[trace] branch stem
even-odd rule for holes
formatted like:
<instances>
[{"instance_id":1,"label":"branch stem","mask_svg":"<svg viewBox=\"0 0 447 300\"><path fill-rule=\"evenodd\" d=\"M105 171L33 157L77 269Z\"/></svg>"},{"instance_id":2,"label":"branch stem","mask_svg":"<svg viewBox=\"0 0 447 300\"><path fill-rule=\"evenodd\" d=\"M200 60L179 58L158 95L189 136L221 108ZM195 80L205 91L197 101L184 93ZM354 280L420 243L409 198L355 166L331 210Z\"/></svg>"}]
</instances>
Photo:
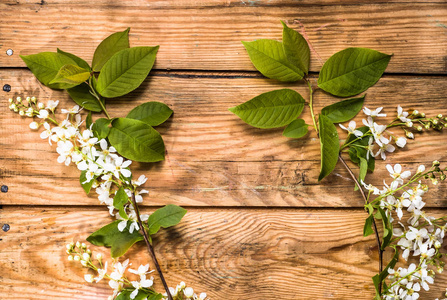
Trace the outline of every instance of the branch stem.
<instances>
[{"instance_id":1,"label":"branch stem","mask_svg":"<svg viewBox=\"0 0 447 300\"><path fill-rule=\"evenodd\" d=\"M367 202L368 204L368 199L362 187L354 174L343 158L340 152L339 154L339 160L343 165L348 172L351 177L354 181L358 188L366 204ZM372 222L374 229L377 244L378 248L379 260L379 272L380 274L383 270L383 253L382 246L376 223L374 217L372 221ZM382 289L382 284L380 281L379 288L379 295L381 295Z\"/></svg>"},{"instance_id":2,"label":"branch stem","mask_svg":"<svg viewBox=\"0 0 447 300\"><path fill-rule=\"evenodd\" d=\"M135 195L134 191L133 193L132 191L131 197L132 203L134 207L137 217L138 224L143 234L143 235L148 251L150 254L154 263L161 280L167 294L167 296L169 300L173 300L172 296L169 290L169 288L165 280L159 264L155 254L155 252L152 245L149 241L149 239L140 217L139 208L136 202Z\"/></svg>"},{"instance_id":3,"label":"branch stem","mask_svg":"<svg viewBox=\"0 0 447 300\"><path fill-rule=\"evenodd\" d=\"M318 135L318 128L317 126L315 117L313 109L313 91L312 86L309 80L306 79L306 83L308 84L309 90L309 105L312 118L313 122L313 125Z\"/></svg>"}]
</instances>

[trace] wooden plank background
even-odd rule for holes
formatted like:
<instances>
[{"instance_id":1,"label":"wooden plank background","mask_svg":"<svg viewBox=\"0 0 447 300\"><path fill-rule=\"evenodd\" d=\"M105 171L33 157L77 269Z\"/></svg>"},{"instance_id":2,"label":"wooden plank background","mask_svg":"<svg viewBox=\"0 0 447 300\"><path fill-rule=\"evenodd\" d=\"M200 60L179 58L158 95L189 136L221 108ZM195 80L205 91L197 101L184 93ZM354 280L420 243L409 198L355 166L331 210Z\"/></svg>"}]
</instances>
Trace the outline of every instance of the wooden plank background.
<instances>
[{"instance_id":1,"label":"wooden plank background","mask_svg":"<svg viewBox=\"0 0 447 300\"><path fill-rule=\"evenodd\" d=\"M42 100L59 99L63 108L72 105L66 94L43 87L26 68L19 56L59 48L77 54L90 62L96 45L109 34L131 27L130 46L161 45L154 70L140 88L126 97L108 102L108 109L113 116L121 116L143 101L162 101L174 109L174 116L159 129L164 138L168 154L166 161L155 164L134 164L135 174L145 174L150 178L144 187L151 191L145 202L147 212L170 202L189 208L183 223L157 237L156 250L169 284L174 287L182 279L199 291L205 291L214 299L371 299L374 293L371 279L377 268L377 250L373 238L362 238L364 215L361 196L353 192L353 183L341 166L320 184L316 180L319 168L319 145L314 132L304 141L291 140L281 136L281 130L263 130L252 128L226 110L263 92L286 87L295 89L307 99L307 89L303 83L284 84L264 78L254 69L240 41L264 38L281 39L280 19L307 35L316 53L312 53L311 70L315 79L322 63L335 52L350 46L372 48L394 55L384 77L366 93L366 106L373 108L383 105L390 121L398 103L407 109L417 109L429 115L447 114L446 100L447 88L447 5L445 1L360 1L226 0L131 1L99 0L94 2L82 0L3 0L0 4L0 86L11 84L11 92L0 91L0 185L8 185L9 192L0 194L0 225L9 224L10 230L0 232L0 299L106 299L111 292L106 283L91 285L83 282L83 271L67 261L63 247L68 242L86 237L91 231L107 222L109 217L94 195L86 196L79 185L77 168L57 164L55 149L28 128L29 119L19 117L8 110L7 98L19 96L35 96ZM437 132L420 134L405 149L391 155L391 160L414 170L422 163L429 164L435 159L447 163L446 134ZM446 214L447 188L441 185L428 194L426 198L434 214ZM437 285L420 299L441 297L447 277L443 275L436 279ZM368 177L370 182L380 184L388 175L384 169L386 162L378 161L376 172ZM316 110L336 100L319 91L315 94ZM134 264L148 262L143 246L138 246L128 254L136 258ZM15 51L12 56L5 55L8 49ZM361 122L361 114L354 120Z\"/></svg>"}]
</instances>

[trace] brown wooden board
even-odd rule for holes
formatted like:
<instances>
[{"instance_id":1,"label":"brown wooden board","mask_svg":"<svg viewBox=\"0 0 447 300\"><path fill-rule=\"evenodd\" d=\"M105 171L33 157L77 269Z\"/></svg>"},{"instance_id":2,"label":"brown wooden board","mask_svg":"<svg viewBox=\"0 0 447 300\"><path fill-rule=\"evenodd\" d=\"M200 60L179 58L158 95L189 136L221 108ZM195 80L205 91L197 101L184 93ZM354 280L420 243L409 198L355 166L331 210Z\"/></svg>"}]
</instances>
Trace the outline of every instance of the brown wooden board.
<instances>
[{"instance_id":1,"label":"brown wooden board","mask_svg":"<svg viewBox=\"0 0 447 300\"><path fill-rule=\"evenodd\" d=\"M273 297L280 299L372 299L374 291L371 279L378 267L377 249L373 237L363 238L362 233L365 213L360 210L264 209L190 209L181 223L172 229L161 232L154 242L156 252L169 285L174 286L182 280L199 292L206 291L212 299L262 299ZM99 208L28 208L6 207L0 211L0 223L7 223L11 226L8 232L0 232L0 294L2 300L31 299L83 299L87 300L106 299L111 290L105 281L95 284L87 284L82 277L86 272L78 263L66 261L65 244L74 241L84 241L91 231L111 221L106 211ZM130 257L135 269L140 264L150 263L144 244L137 244L123 259ZM442 296L445 286L446 274L436 277L436 283L429 292L421 295L421 299L432 299ZM93 252L109 253L106 248L92 247ZM159 291L162 287L156 275L155 286ZM433 214L445 214L445 211L432 211ZM386 259L392 253L385 253Z\"/></svg>"},{"instance_id":2,"label":"brown wooden board","mask_svg":"<svg viewBox=\"0 0 447 300\"><path fill-rule=\"evenodd\" d=\"M300 29L301 23L305 26L306 34L317 54L312 53L311 71L318 71L325 60L336 52L348 47L367 47L395 55L386 72L444 74L447 70L446 58L447 32L447 6L445 1L379 1L295 1L221 0L193 1L189 0L175 1L115 1L106 0L94 1L49 1L4 0L0 4L0 66L25 66L18 56L45 51L56 51L57 47L80 56L90 62L96 46L111 33L131 27L131 46L161 46L155 67L159 69L240 70L254 70L241 41L249 41L266 38L280 40L282 27L279 20L287 21L293 29ZM14 55L6 56L7 49L13 49Z\"/></svg>"},{"instance_id":3,"label":"brown wooden board","mask_svg":"<svg viewBox=\"0 0 447 300\"><path fill-rule=\"evenodd\" d=\"M313 131L303 140L294 140L282 136L282 129L264 130L251 127L226 110L263 92L286 87L296 89L307 99L309 94L304 84L280 84L249 73L236 73L153 72L141 87L127 97L106 102L112 116L125 116L132 107L147 101L162 101L174 110L174 116L166 123L158 128L164 138L168 153L166 161L155 164L134 164L135 175L146 174L150 179L144 187L152 191L145 205L161 205L169 203L191 206L243 206L358 207L363 205L360 195L353 192L353 182L341 165L337 165L336 172L318 184L319 162L319 143ZM10 192L0 195L2 204L85 205L99 204L94 193L87 197L79 184L79 172L74 166L68 167L56 162L55 146L51 146L28 127L30 120L8 110L7 97L34 95L44 102L50 99L60 99L62 108L73 105L66 92L55 91L42 86L29 71L18 69L2 69L0 73L0 86L8 82L12 87L11 93L1 92L0 146L2 154L0 160L0 176L2 183L10 186ZM390 121L395 115L396 107L399 103L406 109L417 109L432 117L440 113L447 115L446 101L447 87L445 77L427 76L385 76L373 87L368 90L365 102L366 107L375 108L383 105L388 117L383 121ZM399 162L414 171L420 163L430 165L433 160L447 161L445 144L447 137L443 132L421 133L404 149L390 155L391 161L377 160L377 171L368 177L368 181L381 186L383 179L391 180L385 168L385 164ZM434 206L444 206L447 190L442 184L436 192L427 194L428 204ZM315 94L316 110L338 100L318 90ZM302 115L309 125L311 121L307 107ZM364 114L360 113L355 119L359 127ZM392 130L396 134L403 135L400 130ZM339 129L340 137L347 136Z\"/></svg>"}]
</instances>

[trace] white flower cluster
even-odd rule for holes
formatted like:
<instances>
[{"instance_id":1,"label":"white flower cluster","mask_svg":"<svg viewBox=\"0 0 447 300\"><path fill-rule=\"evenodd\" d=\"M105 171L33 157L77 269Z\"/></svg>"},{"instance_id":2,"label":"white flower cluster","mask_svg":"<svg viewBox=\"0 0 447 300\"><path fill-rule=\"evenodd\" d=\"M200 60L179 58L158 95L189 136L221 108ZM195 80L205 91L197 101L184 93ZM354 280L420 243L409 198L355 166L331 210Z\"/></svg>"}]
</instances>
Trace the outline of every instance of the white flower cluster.
<instances>
[{"instance_id":1,"label":"white flower cluster","mask_svg":"<svg viewBox=\"0 0 447 300\"><path fill-rule=\"evenodd\" d=\"M202 300L209 299L206 293L200 293L200 295L197 295L191 287L187 287L185 283L183 281L177 285L175 289L171 287L169 287L170 294L172 295L174 300L186 300L184 299ZM165 292L164 294L163 294L165 298L161 298L164 300L168 300L167 295Z\"/></svg>"},{"instance_id":2,"label":"white flower cluster","mask_svg":"<svg viewBox=\"0 0 447 300\"><path fill-rule=\"evenodd\" d=\"M152 273L154 270L149 271L149 264L145 265L140 265L136 271L127 267L130 267L129 258L122 263L118 262L114 262L112 272L108 275L108 262L103 263L103 258L101 254L96 255L97 265L93 261L91 252L84 243L77 242L68 244L67 247L68 260L73 261L79 261L85 267L94 270L97 274L96 278L91 274L85 274L84 278L88 283L98 282L105 278L109 280L109 285L113 290L113 294L107 298L110 300L115 299L116 296L125 289L128 290L133 289L130 295L130 299L135 299L141 289L146 292L156 293L152 288L154 281L154 277L147 278L147 274ZM131 273L139 276L139 281L130 281L125 274L126 270Z\"/></svg>"},{"instance_id":3,"label":"white flower cluster","mask_svg":"<svg viewBox=\"0 0 447 300\"><path fill-rule=\"evenodd\" d=\"M36 116L43 120L39 123L35 121L30 123L30 128L36 130L43 126L45 130L39 135L43 139L48 139L50 146L53 142L57 144L56 150L59 155L57 161L66 165L75 164L80 171L85 171L85 180L82 184L92 183L92 188L95 188L99 201L107 206L111 215L122 221L118 225L118 229L123 232L127 227L130 233L139 229L136 212L130 201L125 207L125 217L114 213L113 198L117 190L112 189L114 185L118 187L123 186L129 199L134 192L136 202L140 204L143 200L143 195L149 192L143 189L138 192L137 188L146 182L147 178L142 174L137 180L131 180L132 173L129 168L132 162L117 155L115 147L109 146L106 139L97 140L90 128L81 129L83 122L80 113L82 109L77 105L70 109L61 109L61 113L66 114L66 118L59 123L54 118L55 110L58 105L59 101L48 101L47 105L37 101L35 97L28 97L24 103L19 96L16 101L10 100L10 108L15 111L20 112L26 111L25 115L31 117ZM148 220L148 215L144 214L139 216L143 222Z\"/></svg>"},{"instance_id":4,"label":"white flower cluster","mask_svg":"<svg viewBox=\"0 0 447 300\"><path fill-rule=\"evenodd\" d=\"M393 228L393 234L398 241L396 246L402 250L402 257L407 261L411 253L413 257L419 256L419 264L410 264L408 268L388 269L389 277L391 281L383 298L389 300L395 300L399 299L410 300L418 299L420 289L429 290L429 284L433 284L435 272L428 267L432 266L436 267L438 272L443 272L444 263L440 259L442 255L438 252L443 242L447 225L444 218L437 219L427 214L423 209L426 204L422 197L428 190L428 186L422 183L421 178L431 178L433 183L437 185L437 180L433 173L439 172L444 180L443 172L439 168L439 162L435 161L432 168L427 173L423 165L419 166L417 173L411 178L411 171L403 171L400 164L386 166L393 181L388 185L384 182L384 187L380 189L374 186L363 184L370 194L379 196L370 203L383 209L391 223L394 215L398 220L399 228ZM407 225L401 222L405 211L408 216Z\"/></svg>"},{"instance_id":5,"label":"white flower cluster","mask_svg":"<svg viewBox=\"0 0 447 300\"><path fill-rule=\"evenodd\" d=\"M368 118L362 120L363 124L369 128L368 132L363 133L359 130L356 129L356 121L351 121L347 127L340 124L338 125L350 134L354 134L358 138L366 136L370 136L367 148L368 151L367 158L380 156L384 161L386 158L386 152L394 152L396 148L392 143L395 142L396 146L402 148L406 145L407 139L404 137L398 137L388 131L389 128L397 126L405 127L402 124L406 127L413 127L412 119L408 118L409 114L408 112L404 112L401 106L398 106L397 111L397 117L390 125L382 125L375 122L377 117L384 117L387 115L381 112L384 107L380 107L374 110L371 110L365 107L363 111ZM413 133L404 129L407 137L413 139L414 137ZM380 148L374 154L374 145L376 145ZM396 121L399 123L394 123Z\"/></svg>"}]
</instances>

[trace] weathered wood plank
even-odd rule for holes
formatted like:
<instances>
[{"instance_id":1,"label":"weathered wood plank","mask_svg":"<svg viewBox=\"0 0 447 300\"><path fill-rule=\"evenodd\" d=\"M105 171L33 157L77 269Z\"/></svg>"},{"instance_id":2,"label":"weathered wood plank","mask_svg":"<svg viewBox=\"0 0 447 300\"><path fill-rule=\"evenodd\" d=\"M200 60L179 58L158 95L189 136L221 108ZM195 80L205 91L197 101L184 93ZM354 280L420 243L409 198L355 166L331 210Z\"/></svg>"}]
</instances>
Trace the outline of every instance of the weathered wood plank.
<instances>
[{"instance_id":1,"label":"weathered wood plank","mask_svg":"<svg viewBox=\"0 0 447 300\"><path fill-rule=\"evenodd\" d=\"M313 54L310 70L319 71L322 62L336 52L350 46L373 48L394 56L386 72L423 73L445 73L447 69L446 59L447 49L447 9L445 1L425 1L417 3L410 1L363 2L350 0L338 1L253 1L249 0L233 1L221 0L193 1L189 0L177 1L114 1L106 0L96 1L93 7L90 1L18 1L9 0L0 2L0 35L0 66L25 66L18 56L43 51L55 51L57 47L76 54L90 61L96 45L110 33L131 27L131 42L133 46L161 44L155 68L162 69L239 70L254 70L240 41L267 38L280 40L281 36L280 20L285 20L295 29L300 28L299 21L306 27L306 34L321 58ZM14 55L8 57L5 53L7 49L14 49Z\"/></svg>"},{"instance_id":2,"label":"weathered wood plank","mask_svg":"<svg viewBox=\"0 0 447 300\"><path fill-rule=\"evenodd\" d=\"M151 190L151 196L145 204L158 205L173 203L192 206L305 206L328 207L363 206L360 197L352 192L353 183L340 165L336 172L321 183L317 182L319 167L319 143L313 132L305 140L292 140L281 136L281 130L264 130L251 128L226 109L247 100L262 92L283 87L295 87L244 74L217 74L169 73L157 72L129 97L108 102L108 108L112 116L123 116L133 107L144 101L161 101L167 103L175 112L172 119L159 128L165 140L168 152L167 161L155 164L135 164L136 174L147 174L150 179L145 187ZM72 106L65 93L51 90L40 85L29 71L17 69L0 70L0 86L8 82L12 87L11 93L1 92L0 147L2 154L0 160L0 183L10 186L10 192L1 195L0 204L89 205L98 203L94 196L86 197L78 183L79 174L76 168L57 164L55 149L28 128L29 119L21 118L7 109L7 97L22 95L25 90L45 102L49 99L60 99L62 108ZM384 109L389 115L385 120L392 119L398 102L404 107L425 111L428 115L445 114L445 96L447 90L446 77L398 77L392 76L381 79L378 84L368 91L366 105L370 108L385 105ZM447 161L445 133L418 134L416 140L409 142L408 148L391 155L392 163L400 162L415 170L420 163L429 164L435 159ZM430 205L446 205L447 189L441 185L438 193L427 194ZM375 175L371 177L373 183L381 184L383 179L388 177L384 161L379 161ZM335 100L318 91L315 95L317 110ZM297 84L296 89L307 99L307 91L303 84ZM310 123L309 113L305 109L305 120ZM357 116L357 123L361 122L362 116Z\"/></svg>"},{"instance_id":3,"label":"weathered wood plank","mask_svg":"<svg viewBox=\"0 0 447 300\"><path fill-rule=\"evenodd\" d=\"M275 295L275 299L371 299L374 291L371 279L378 265L377 251L373 237L363 238L362 231L365 214L361 211L319 210L239 210L191 209L180 224L173 229L162 233L155 240L155 249L169 284L174 285L183 280L199 291L206 291L212 299L265 299ZM89 233L109 221L106 211L99 209L58 209L50 208L40 209L7 207L0 211L0 222L10 224L10 231L0 233L0 266L2 271L0 278L0 293L2 299L105 299L111 291L105 282L89 285L83 281L84 270L74 263L66 261L65 244L72 241L84 240ZM133 266L149 261L143 244L135 246L128 256L132 258ZM444 289L443 283L447 278L445 274L436 278L437 285L420 299L439 297ZM91 248L107 254L105 248ZM156 278L156 287L161 288L160 282Z\"/></svg>"}]
</instances>

